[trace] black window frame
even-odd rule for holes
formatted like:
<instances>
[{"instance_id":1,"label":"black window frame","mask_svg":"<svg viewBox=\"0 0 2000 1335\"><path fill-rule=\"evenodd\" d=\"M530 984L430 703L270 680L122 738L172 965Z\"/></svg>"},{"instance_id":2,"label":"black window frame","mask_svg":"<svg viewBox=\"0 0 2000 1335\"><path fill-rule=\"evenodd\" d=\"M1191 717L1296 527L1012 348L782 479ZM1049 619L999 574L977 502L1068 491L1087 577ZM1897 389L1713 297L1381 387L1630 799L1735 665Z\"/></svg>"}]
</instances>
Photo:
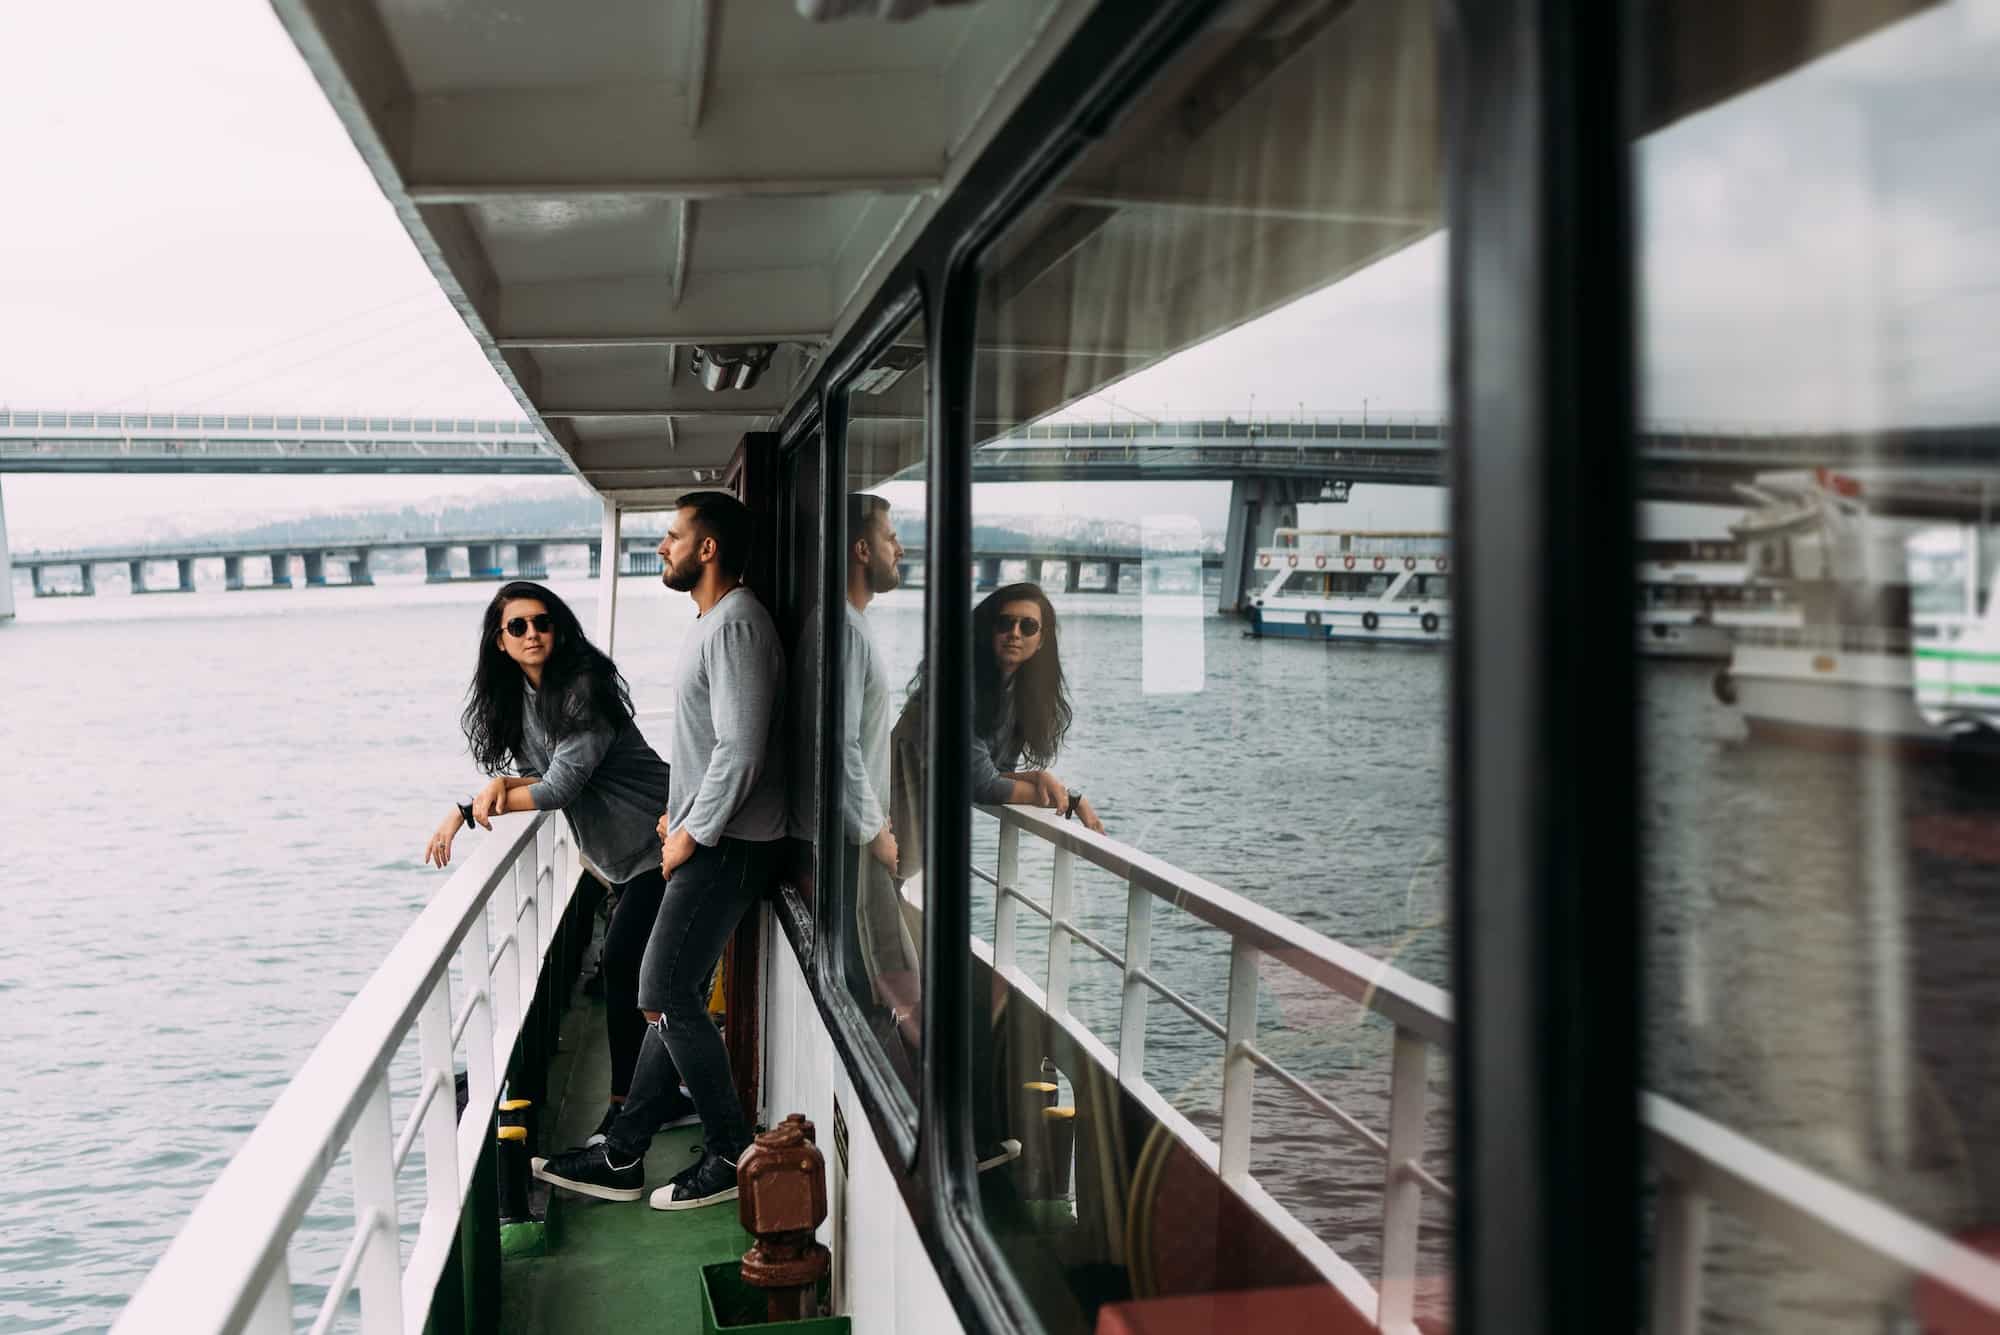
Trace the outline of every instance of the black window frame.
<instances>
[{"instance_id":1,"label":"black window frame","mask_svg":"<svg viewBox=\"0 0 2000 1335\"><path fill-rule=\"evenodd\" d=\"M1454 1314L1461 1331L1592 1331L1640 1327L1640 898L1637 814L1636 674L1630 643L1634 538L1634 346L1629 7L1625 0L1437 0L1449 257L1451 474L1455 569L1451 768L1455 1135ZM835 514L846 482L845 386L920 309L926 330L927 654L934 680L960 689L927 691L926 885L942 890L967 877L971 830L965 759L971 724L969 650L971 524L971 411L981 256L1224 5L1218 0L1163 0L1154 6L1099 6L1083 20L1005 126L942 203L782 420L787 451L821 440L823 625L839 617L845 579ZM978 1209L970 1130L969 896L929 893L925 912L924 1058L917 1124L837 973L840 894L815 870L814 943L789 930L836 1048L957 1316L970 1330L1041 1330L1040 1320L999 1253ZM839 636L821 636L820 848L837 847L830 803ZM1598 618L1563 617L1574 605L1608 609Z\"/></svg>"}]
</instances>

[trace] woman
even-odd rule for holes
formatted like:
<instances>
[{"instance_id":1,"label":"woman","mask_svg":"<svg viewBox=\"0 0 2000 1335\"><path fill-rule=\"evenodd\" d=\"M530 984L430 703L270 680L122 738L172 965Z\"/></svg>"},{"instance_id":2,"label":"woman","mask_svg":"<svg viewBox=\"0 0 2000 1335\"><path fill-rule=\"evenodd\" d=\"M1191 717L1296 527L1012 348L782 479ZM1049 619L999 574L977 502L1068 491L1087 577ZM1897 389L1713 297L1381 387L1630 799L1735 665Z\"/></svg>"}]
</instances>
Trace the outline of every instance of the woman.
<instances>
[{"instance_id":1,"label":"woman","mask_svg":"<svg viewBox=\"0 0 2000 1335\"><path fill-rule=\"evenodd\" d=\"M536 583L517 581L503 586L485 608L475 670L461 722L477 765L492 778L441 822L424 850L426 863L448 866L453 838L469 819L490 830L490 816L503 812L560 809L567 815L578 848L613 884L615 897L603 950L611 1072L610 1104L597 1135L614 1119L627 1094L646 1026L636 998L640 962L664 893L657 822L667 805L669 767L645 741L633 719L628 687L611 660L588 641L574 613L552 592ZM669 1120L692 1113L691 1104Z\"/></svg>"}]
</instances>

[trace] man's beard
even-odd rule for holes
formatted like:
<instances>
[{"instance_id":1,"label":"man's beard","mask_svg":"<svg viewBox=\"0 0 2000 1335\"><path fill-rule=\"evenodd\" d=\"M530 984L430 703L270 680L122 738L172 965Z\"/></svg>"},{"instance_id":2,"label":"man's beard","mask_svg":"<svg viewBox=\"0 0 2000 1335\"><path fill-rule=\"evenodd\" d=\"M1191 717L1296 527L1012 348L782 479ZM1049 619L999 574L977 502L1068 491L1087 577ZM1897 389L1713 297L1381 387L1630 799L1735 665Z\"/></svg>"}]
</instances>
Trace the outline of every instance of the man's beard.
<instances>
[{"instance_id":1,"label":"man's beard","mask_svg":"<svg viewBox=\"0 0 2000 1335\"><path fill-rule=\"evenodd\" d=\"M902 580L900 569L894 561L871 561L866 571L867 584L871 594L882 594L900 587Z\"/></svg>"},{"instance_id":2,"label":"man's beard","mask_svg":"<svg viewBox=\"0 0 2000 1335\"><path fill-rule=\"evenodd\" d=\"M667 587L680 592L690 592L699 584L701 572L700 563L696 561L690 561L682 565L669 565L663 570L662 581Z\"/></svg>"}]
</instances>

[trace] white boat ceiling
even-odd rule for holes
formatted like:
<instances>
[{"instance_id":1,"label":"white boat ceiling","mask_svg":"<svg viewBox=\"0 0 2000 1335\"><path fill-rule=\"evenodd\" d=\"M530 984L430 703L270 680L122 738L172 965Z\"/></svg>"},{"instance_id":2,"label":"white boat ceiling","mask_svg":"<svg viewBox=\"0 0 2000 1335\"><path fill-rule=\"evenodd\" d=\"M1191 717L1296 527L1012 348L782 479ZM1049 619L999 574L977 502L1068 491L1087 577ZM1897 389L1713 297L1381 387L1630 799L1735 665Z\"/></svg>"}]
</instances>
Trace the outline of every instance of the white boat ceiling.
<instances>
[{"instance_id":1,"label":"white boat ceiling","mask_svg":"<svg viewBox=\"0 0 2000 1335\"><path fill-rule=\"evenodd\" d=\"M1089 6L1079 0L1033 0L942 6L907 22L812 22L786 0L275 0L273 5L428 264L520 404L591 486L633 507L661 504L729 460L742 433L772 424L823 349L846 325ZM692 363L696 346L777 344L771 363L749 389L705 389Z\"/></svg>"},{"instance_id":2,"label":"white boat ceiling","mask_svg":"<svg viewBox=\"0 0 2000 1335\"><path fill-rule=\"evenodd\" d=\"M590 486L632 508L659 507L726 464L744 432L770 426L1092 6L1087 0L991 0L940 5L907 22L811 20L800 8L923 9L918 0L273 0L275 8L440 283L518 401ZM974 413L994 429L1039 416L1165 356L1358 271L1437 229L1442 201L1432 5L1404 0L1241 0L1224 6L1207 39L1136 101L994 255ZM1640 116L1653 129L1921 6L1924 0L1774 0L1770 6L1697 11L1649 61ZM858 407L852 446L892 470L919 457L923 378L909 375ZM769 365L748 388L706 389L696 349L776 345Z\"/></svg>"}]
</instances>

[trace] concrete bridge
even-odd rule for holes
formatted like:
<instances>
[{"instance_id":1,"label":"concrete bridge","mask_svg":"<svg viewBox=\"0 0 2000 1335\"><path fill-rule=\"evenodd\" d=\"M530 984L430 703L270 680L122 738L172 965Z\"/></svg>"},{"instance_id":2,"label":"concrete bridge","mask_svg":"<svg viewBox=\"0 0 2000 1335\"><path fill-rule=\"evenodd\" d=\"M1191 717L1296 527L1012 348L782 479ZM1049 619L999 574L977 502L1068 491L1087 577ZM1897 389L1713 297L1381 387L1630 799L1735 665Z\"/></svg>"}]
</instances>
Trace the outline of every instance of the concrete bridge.
<instances>
[{"instance_id":1,"label":"concrete bridge","mask_svg":"<svg viewBox=\"0 0 2000 1335\"><path fill-rule=\"evenodd\" d=\"M1192 576L1197 567L1202 571L1222 568L1223 556L1221 552L1191 550L1181 553L1148 553L1135 546L1093 546L1086 548L1050 543L1031 546L987 547L975 550L973 561L974 590L989 591L1016 578L1036 583L1051 592L1118 594L1127 571L1151 571L1156 582L1170 570ZM905 560L899 567L906 585L921 585L926 552L922 546L905 547Z\"/></svg>"},{"instance_id":2,"label":"concrete bridge","mask_svg":"<svg viewBox=\"0 0 2000 1335\"><path fill-rule=\"evenodd\" d=\"M226 588L293 587L294 557L305 586L320 587L335 583L373 585L372 554L386 550L424 550L427 582L547 577L546 552L551 545L587 548L590 577L599 577L602 557L602 534L593 529L535 534L470 533L397 535L363 538L337 537L207 543L166 543L20 553L13 563L28 568L36 597L94 594L97 567L125 565L133 593L193 592L196 561L221 560ZM658 575L657 535L634 534L620 541L619 575ZM46 574L70 567L80 572L76 589L56 589ZM150 565L174 565L175 577L156 586L147 581ZM259 583L246 578L246 564L251 577L267 568L269 577ZM464 574L457 573L456 553L463 551ZM344 572L343 580L330 580L329 571Z\"/></svg>"},{"instance_id":3,"label":"concrete bridge","mask_svg":"<svg viewBox=\"0 0 2000 1335\"><path fill-rule=\"evenodd\" d=\"M193 592L197 561L221 561L226 589L295 588L295 568L306 587L373 584L372 554L387 550L424 550L427 583L546 577L548 548L573 547L587 549L590 578L601 576L602 535L600 529L531 533L390 534L379 537L288 538L281 540L164 543L25 552L14 560L29 571L36 597L95 595L97 568L125 566L133 593ZM1118 592L1124 572L1140 568L1146 555L1136 547L1068 547L1058 544L983 549L974 555L977 588L996 588L1010 567L1054 590ZM635 534L620 538L619 575L659 575L663 565L657 553L658 535ZM918 583L925 552L906 548L905 579ZM1220 553L1184 553L1186 561L1212 569L1221 565ZM49 572L77 571L75 587L58 589ZM174 572L152 583L152 568L170 565Z\"/></svg>"}]
</instances>

